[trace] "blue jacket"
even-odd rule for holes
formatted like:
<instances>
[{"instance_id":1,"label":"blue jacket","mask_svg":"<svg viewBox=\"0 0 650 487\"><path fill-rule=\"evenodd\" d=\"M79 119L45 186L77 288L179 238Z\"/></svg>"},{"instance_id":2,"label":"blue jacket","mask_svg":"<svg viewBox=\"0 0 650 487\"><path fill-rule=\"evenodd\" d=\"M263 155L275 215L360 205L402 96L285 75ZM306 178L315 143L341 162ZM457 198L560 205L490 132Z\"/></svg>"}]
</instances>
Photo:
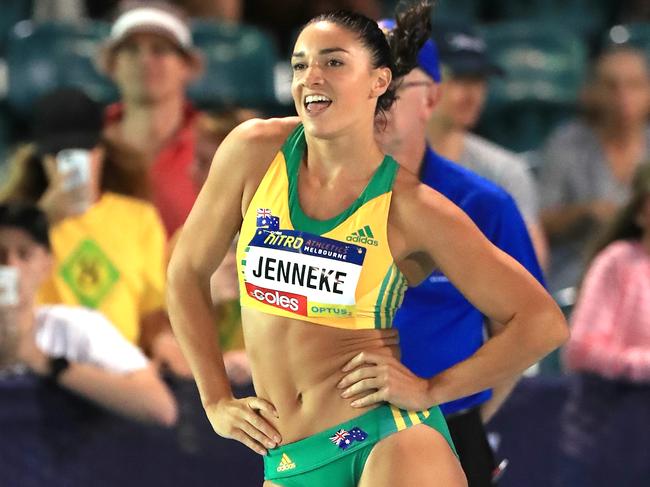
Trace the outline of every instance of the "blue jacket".
<instances>
[{"instance_id":1,"label":"blue jacket","mask_svg":"<svg viewBox=\"0 0 650 487\"><path fill-rule=\"evenodd\" d=\"M403 304L396 314L394 325L400 332L400 343L403 363L417 375L429 378L470 356L484 343L484 316L464 298L442 273L436 271L418 286L407 290ZM465 211L492 243L516 259L535 277L543 284L543 276L524 221L513 199L505 190L476 174L438 155L428 147L421 173L422 182L435 189ZM491 391L487 390L440 406L443 413L447 415L481 404L491 398Z\"/></svg>"}]
</instances>

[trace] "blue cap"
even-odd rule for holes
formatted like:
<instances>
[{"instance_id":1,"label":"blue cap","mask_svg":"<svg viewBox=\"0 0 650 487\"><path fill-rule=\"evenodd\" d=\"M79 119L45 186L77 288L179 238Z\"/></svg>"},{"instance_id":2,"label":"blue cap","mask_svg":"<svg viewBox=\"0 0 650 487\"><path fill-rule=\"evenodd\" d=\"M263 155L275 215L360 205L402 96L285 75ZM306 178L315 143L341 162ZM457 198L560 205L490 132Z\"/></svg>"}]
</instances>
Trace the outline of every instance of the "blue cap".
<instances>
[{"instance_id":1,"label":"blue cap","mask_svg":"<svg viewBox=\"0 0 650 487\"><path fill-rule=\"evenodd\" d=\"M494 75L503 76L504 72L497 64L492 61L488 55L487 45L479 30L473 26L462 22L446 22L432 24L433 37L439 49L440 60L449 70L451 75L455 77L470 76L488 77Z\"/></svg>"},{"instance_id":2,"label":"blue cap","mask_svg":"<svg viewBox=\"0 0 650 487\"><path fill-rule=\"evenodd\" d=\"M417 58L418 67L428 74L436 83L441 81L440 65L437 46L432 39L428 39L419 50ZM396 23L394 19L381 19L378 23L379 26L386 35L396 27Z\"/></svg>"}]
</instances>

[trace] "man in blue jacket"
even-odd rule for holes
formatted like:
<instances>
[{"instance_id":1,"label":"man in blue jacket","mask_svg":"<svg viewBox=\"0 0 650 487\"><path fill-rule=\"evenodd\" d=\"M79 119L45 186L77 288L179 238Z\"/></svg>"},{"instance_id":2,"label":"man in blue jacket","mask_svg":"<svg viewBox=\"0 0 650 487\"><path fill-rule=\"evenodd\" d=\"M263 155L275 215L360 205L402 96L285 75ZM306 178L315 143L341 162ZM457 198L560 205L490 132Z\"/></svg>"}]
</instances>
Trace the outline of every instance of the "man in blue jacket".
<instances>
[{"instance_id":1,"label":"man in blue jacket","mask_svg":"<svg viewBox=\"0 0 650 487\"><path fill-rule=\"evenodd\" d=\"M429 39L418 53L418 66L402 79L398 89L398 98L388 114L385 129L378 129L378 137L386 152L392 155L401 165L420 177L423 182L441 193L465 211L486 236L497 246L520 262L533 275L542 282L543 277L524 221L512 197L501 188L472 172L436 154L426 143L426 126L439 99L440 68L435 44ZM403 363L419 376L431 377L474 354L483 344L487 336L497 334L502 326L497 323L486 323L485 318L449 281L441 272L435 272L418 286L407 291L403 304L396 316L394 324L399 330ZM494 458L483 425L496 410L515 384L517 377L493 390L488 390L442 405L442 410L445 415L470 487L493 486L492 475L495 466ZM381 27L391 29L390 21L384 21Z\"/></svg>"}]
</instances>

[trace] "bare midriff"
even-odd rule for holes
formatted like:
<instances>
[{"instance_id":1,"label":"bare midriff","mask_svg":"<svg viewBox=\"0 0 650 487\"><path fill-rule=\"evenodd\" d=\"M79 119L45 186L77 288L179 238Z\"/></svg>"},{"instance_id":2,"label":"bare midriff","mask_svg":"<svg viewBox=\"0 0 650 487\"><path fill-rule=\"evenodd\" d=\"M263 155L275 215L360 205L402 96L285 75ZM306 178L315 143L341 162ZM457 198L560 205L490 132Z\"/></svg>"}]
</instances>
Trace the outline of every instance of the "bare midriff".
<instances>
[{"instance_id":1,"label":"bare midriff","mask_svg":"<svg viewBox=\"0 0 650 487\"><path fill-rule=\"evenodd\" d=\"M294 442L351 419L373 408L354 408L350 404L356 397L342 398L336 384L345 376L341 369L345 364L362 351L398 356L397 331L392 329L374 329L356 330L340 329L272 315L250 309L244 308L242 314L245 341L252 369L253 381L257 395L271 402L277 410L279 418L264 416L282 436L282 444Z\"/></svg>"}]
</instances>

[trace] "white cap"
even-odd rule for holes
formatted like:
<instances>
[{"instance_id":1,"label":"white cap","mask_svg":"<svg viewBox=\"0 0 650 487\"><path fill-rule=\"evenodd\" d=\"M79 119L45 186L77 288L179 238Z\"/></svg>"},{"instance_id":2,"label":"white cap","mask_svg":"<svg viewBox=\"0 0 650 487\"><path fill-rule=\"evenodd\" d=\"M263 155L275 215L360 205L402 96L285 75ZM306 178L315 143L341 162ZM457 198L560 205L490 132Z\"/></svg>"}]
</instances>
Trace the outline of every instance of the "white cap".
<instances>
[{"instance_id":1,"label":"white cap","mask_svg":"<svg viewBox=\"0 0 650 487\"><path fill-rule=\"evenodd\" d=\"M150 7L137 7L123 13L115 22L112 27L109 39L111 44L115 45L123 40L129 35L135 32L153 32L166 34L178 45L185 50L190 50L192 47L192 38L190 30L185 22L178 16L171 12L160 8Z\"/></svg>"},{"instance_id":2,"label":"white cap","mask_svg":"<svg viewBox=\"0 0 650 487\"><path fill-rule=\"evenodd\" d=\"M186 55L188 60L200 71L203 65L201 53L193 46L191 31L182 12L172 6L162 3L145 3L141 1L131 4L117 19L112 26L110 34L100 50L97 60L97 66L104 74L109 72L110 59L116 47L129 36L135 33L151 33L163 36L172 42Z\"/></svg>"}]
</instances>

